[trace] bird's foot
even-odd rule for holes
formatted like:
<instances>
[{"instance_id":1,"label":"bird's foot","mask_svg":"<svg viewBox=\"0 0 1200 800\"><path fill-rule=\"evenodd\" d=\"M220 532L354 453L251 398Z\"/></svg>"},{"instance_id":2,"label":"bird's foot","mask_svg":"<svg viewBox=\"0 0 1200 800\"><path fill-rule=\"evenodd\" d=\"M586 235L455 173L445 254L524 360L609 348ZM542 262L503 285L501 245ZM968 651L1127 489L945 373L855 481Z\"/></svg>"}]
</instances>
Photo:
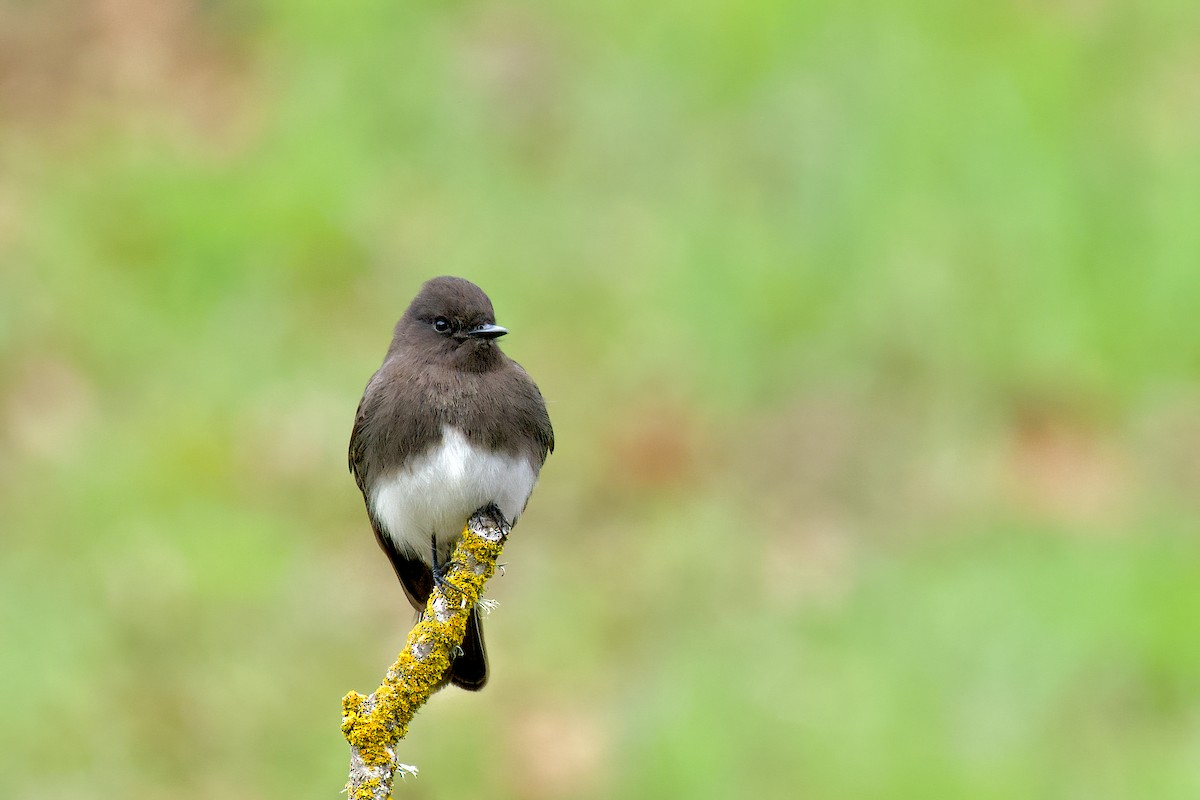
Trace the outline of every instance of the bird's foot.
<instances>
[{"instance_id":1,"label":"bird's foot","mask_svg":"<svg viewBox=\"0 0 1200 800\"><path fill-rule=\"evenodd\" d=\"M431 571L435 585L445 594L455 593L461 595L463 591L445 577L457 563L452 559L439 563L436 536L431 536Z\"/></svg>"},{"instance_id":2,"label":"bird's foot","mask_svg":"<svg viewBox=\"0 0 1200 800\"><path fill-rule=\"evenodd\" d=\"M432 571L435 584L442 592L445 595L455 594L459 595L463 595L463 590L447 578L445 574L450 572L454 562L450 561L442 565L440 569L436 568Z\"/></svg>"}]
</instances>

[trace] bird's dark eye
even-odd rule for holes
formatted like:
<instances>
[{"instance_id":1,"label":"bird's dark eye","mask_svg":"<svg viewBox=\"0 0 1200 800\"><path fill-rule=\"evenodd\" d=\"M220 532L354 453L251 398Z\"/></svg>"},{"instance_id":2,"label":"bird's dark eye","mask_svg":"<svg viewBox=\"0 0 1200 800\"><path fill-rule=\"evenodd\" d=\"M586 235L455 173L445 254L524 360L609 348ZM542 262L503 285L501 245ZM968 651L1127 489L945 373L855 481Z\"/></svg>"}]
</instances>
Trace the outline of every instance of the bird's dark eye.
<instances>
[{"instance_id":1,"label":"bird's dark eye","mask_svg":"<svg viewBox=\"0 0 1200 800\"><path fill-rule=\"evenodd\" d=\"M451 327L451 323L445 317L439 317L434 320L433 326L438 333L445 333L449 331Z\"/></svg>"}]
</instances>

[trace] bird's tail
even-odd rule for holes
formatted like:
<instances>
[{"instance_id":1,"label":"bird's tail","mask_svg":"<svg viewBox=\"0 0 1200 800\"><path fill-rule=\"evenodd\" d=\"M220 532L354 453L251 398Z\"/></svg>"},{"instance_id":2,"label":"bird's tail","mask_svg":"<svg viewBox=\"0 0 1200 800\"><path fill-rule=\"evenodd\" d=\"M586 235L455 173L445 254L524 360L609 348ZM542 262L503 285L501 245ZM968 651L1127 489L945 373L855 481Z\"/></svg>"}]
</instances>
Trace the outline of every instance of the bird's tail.
<instances>
[{"instance_id":1,"label":"bird's tail","mask_svg":"<svg viewBox=\"0 0 1200 800\"><path fill-rule=\"evenodd\" d=\"M485 685L488 675L488 664L481 623L476 609L472 609L467 620L466 632L462 645L462 653L454 659L449 670L451 683L466 690L477 691Z\"/></svg>"}]
</instances>

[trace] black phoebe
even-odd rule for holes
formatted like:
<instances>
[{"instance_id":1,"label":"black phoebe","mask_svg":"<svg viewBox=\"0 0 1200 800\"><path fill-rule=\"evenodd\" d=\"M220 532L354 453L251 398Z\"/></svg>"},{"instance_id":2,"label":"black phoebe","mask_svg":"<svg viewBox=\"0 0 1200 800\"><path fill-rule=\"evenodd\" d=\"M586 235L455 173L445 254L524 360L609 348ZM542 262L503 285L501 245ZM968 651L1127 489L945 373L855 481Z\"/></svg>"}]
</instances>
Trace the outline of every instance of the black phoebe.
<instances>
[{"instance_id":1,"label":"black phoebe","mask_svg":"<svg viewBox=\"0 0 1200 800\"><path fill-rule=\"evenodd\" d=\"M508 331L496 324L492 304L481 288L461 278L440 277L427 281L398 322L384 362L367 385L358 408L349 447L349 466L362 492L377 541L388 556L411 604L421 612L470 515L493 502L512 525L523 511L545 459L554 446L554 435L542 395L523 368L501 352L496 340ZM463 688L478 691L487 680L488 668L479 617L472 609L460 655L452 661L448 680Z\"/></svg>"}]
</instances>

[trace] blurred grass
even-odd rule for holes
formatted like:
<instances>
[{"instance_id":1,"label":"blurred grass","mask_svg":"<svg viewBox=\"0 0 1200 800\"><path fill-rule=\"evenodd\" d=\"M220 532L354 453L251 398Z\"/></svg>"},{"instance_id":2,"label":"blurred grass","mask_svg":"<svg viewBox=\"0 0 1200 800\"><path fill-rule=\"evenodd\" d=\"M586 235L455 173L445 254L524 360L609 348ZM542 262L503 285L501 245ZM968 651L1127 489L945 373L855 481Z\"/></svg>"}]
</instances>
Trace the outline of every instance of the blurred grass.
<instances>
[{"instance_id":1,"label":"blurred grass","mask_svg":"<svg viewBox=\"0 0 1200 800\"><path fill-rule=\"evenodd\" d=\"M402 758L424 768L412 796L585 797L1195 797L1200 789L1197 494L1200 489L1200 227L1199 10L1187 3L950 4L355 4L117 0L84 4L0 2L0 687L0 796L156 798L331 796L340 786L347 756L337 728L341 693L373 687L411 620L343 466L352 411L406 301L427 276L461 273L485 287L512 334L506 347L541 383L561 441L492 589L504 606L488 623L494 682L478 697L443 692L418 719Z\"/></svg>"}]
</instances>

